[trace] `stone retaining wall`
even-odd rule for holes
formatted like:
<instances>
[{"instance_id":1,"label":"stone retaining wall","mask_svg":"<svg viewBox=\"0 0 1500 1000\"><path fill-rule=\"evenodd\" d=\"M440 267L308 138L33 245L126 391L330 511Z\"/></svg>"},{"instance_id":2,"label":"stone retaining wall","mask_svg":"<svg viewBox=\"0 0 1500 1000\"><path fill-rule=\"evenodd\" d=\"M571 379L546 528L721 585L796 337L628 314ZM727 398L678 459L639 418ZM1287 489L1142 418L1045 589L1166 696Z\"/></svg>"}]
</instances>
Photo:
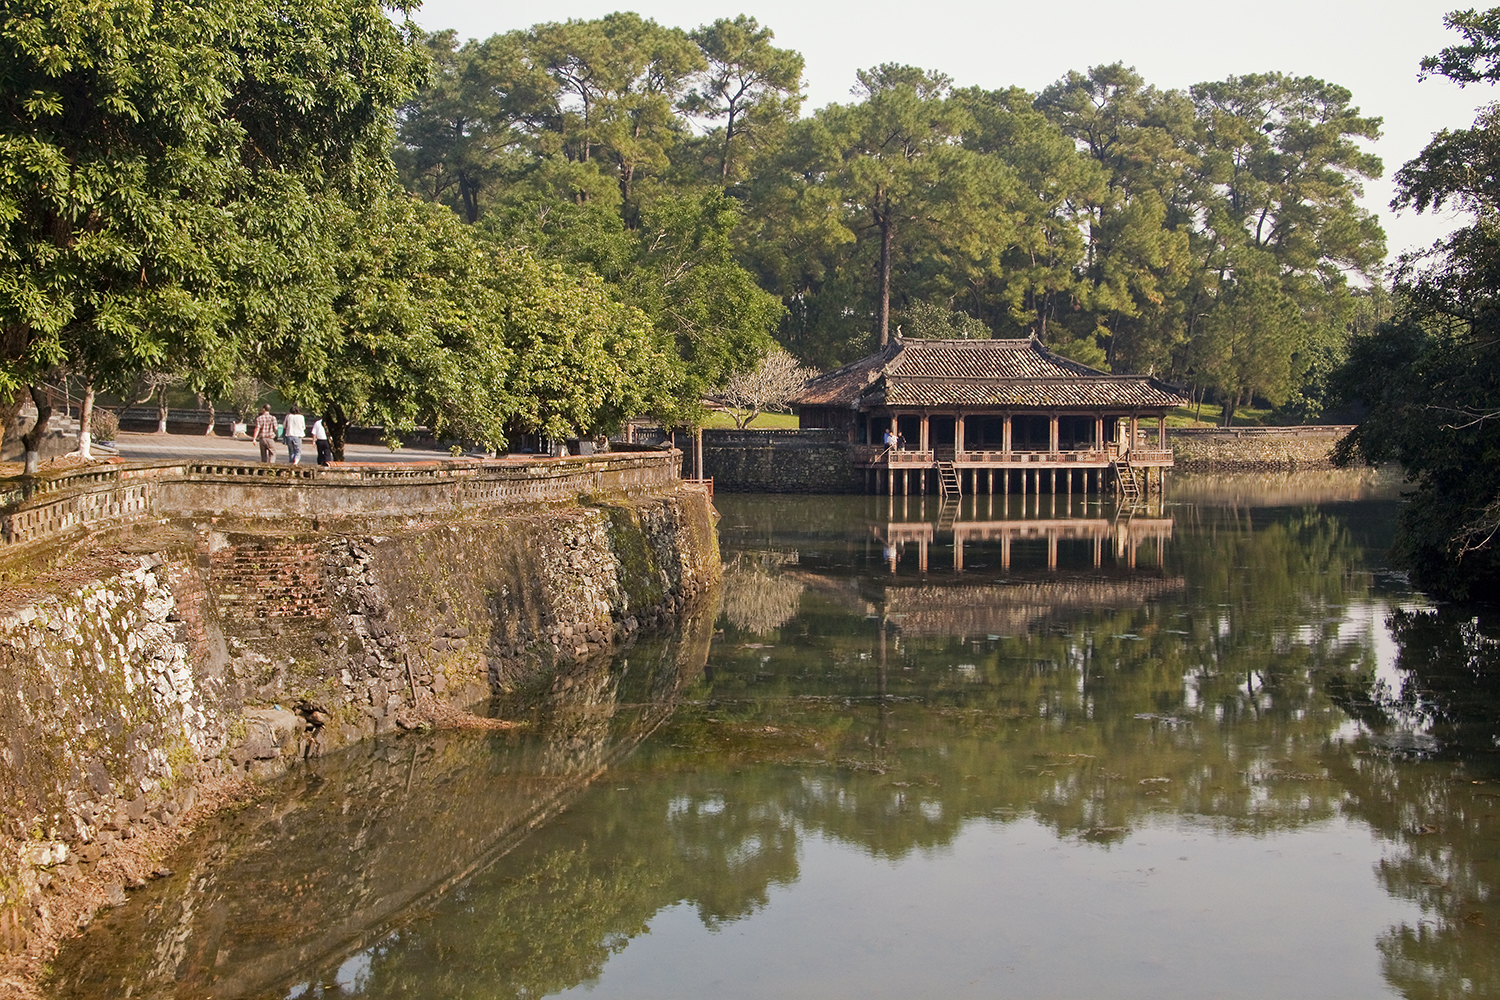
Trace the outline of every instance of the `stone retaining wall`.
<instances>
[{"instance_id":1,"label":"stone retaining wall","mask_svg":"<svg viewBox=\"0 0 1500 1000\"><path fill-rule=\"evenodd\" d=\"M498 505L572 499L578 495L663 488L677 481L680 456L671 452L641 452L518 462L478 460L400 463L344 464L329 467L213 462L112 463L0 482L0 546L39 542L74 529L172 517L238 514L250 516L332 518L398 515L412 517L493 508Z\"/></svg>"},{"instance_id":2,"label":"stone retaining wall","mask_svg":"<svg viewBox=\"0 0 1500 1000\"><path fill-rule=\"evenodd\" d=\"M10 546L0 569L10 591L0 602L0 781L9 794L0 806L0 945L20 948L37 920L46 920L48 892L87 873L120 842L158 825L170 825L193 802L195 782L231 770L276 771L295 758L417 722L435 706L470 706L492 694L546 684L559 666L603 654L639 632L669 625L716 586L720 571L712 508L703 489L678 483L492 511L452 500L505 488L534 499L529 487L555 479L510 475L449 483L415 482L442 509L422 520L409 511L334 519L287 513L268 518L162 518L166 504L215 495L222 481L150 478L153 520L123 519L80 538L53 533L52 542L91 553L60 557L35 544ZM593 482L631 483L649 466L593 464ZM292 512L311 495L295 480L269 508ZM85 496L118 495L127 479Z\"/></svg>"},{"instance_id":3,"label":"stone retaining wall","mask_svg":"<svg viewBox=\"0 0 1500 1000\"><path fill-rule=\"evenodd\" d=\"M1340 439L1353 430L1351 425L1311 425L1294 427L1175 429L1169 431L1169 440L1174 452L1176 469L1186 471L1265 471L1331 468L1330 452Z\"/></svg>"},{"instance_id":4,"label":"stone retaining wall","mask_svg":"<svg viewBox=\"0 0 1500 1000\"><path fill-rule=\"evenodd\" d=\"M814 493L858 493L864 491L864 479L851 463L846 431L836 430L790 430L707 430L703 432L704 475L714 480L715 489L730 492Z\"/></svg>"}]
</instances>

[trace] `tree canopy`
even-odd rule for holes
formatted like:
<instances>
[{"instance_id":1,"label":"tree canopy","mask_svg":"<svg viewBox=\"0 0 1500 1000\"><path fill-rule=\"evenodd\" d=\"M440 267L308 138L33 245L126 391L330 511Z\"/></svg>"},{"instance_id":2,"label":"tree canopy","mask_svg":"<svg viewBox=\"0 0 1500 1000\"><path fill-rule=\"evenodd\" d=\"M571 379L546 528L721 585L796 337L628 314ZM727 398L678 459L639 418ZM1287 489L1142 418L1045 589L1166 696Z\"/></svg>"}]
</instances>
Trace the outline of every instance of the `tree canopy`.
<instances>
[{"instance_id":1,"label":"tree canopy","mask_svg":"<svg viewBox=\"0 0 1500 1000\"><path fill-rule=\"evenodd\" d=\"M1471 223L1426 250L1404 255L1397 268L1398 311L1392 321L1356 335L1348 362L1333 377L1341 396L1368 406L1368 415L1339 447L1342 461L1399 462L1416 487L1411 502L1403 508L1401 550L1420 586L1458 598L1491 593L1500 579L1500 559L1495 544L1500 527L1500 260L1500 192L1492 181L1500 150L1500 109L1493 104L1481 110L1471 129L1439 131L1420 155L1397 171L1397 194L1392 207L1430 211L1449 206L1468 213ZM1463 31L1467 42L1422 62L1424 73L1438 72L1462 83L1500 80L1494 56L1500 48L1500 10L1449 15L1448 24Z\"/></svg>"}]
</instances>

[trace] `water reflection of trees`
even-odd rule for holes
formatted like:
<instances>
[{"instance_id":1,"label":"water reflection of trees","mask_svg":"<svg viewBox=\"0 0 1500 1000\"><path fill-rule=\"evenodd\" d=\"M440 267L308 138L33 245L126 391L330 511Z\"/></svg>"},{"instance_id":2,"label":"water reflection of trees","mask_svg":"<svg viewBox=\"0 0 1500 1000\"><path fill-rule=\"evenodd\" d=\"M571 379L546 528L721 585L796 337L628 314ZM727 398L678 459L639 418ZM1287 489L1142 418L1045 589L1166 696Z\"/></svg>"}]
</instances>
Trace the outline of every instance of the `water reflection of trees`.
<instances>
[{"instance_id":1,"label":"water reflection of trees","mask_svg":"<svg viewBox=\"0 0 1500 1000\"><path fill-rule=\"evenodd\" d=\"M1378 943L1387 979L1410 998L1500 995L1500 760L1500 635L1488 613L1448 606L1436 611L1397 610L1388 621L1398 648L1394 684L1377 683L1340 692L1340 700L1367 728L1356 753L1341 759L1335 777L1348 792L1347 814L1360 818L1395 847L1376 874L1389 894L1417 905L1422 915L1418 923L1393 926Z\"/></svg>"},{"instance_id":2,"label":"water reflection of trees","mask_svg":"<svg viewBox=\"0 0 1500 1000\"><path fill-rule=\"evenodd\" d=\"M731 626L741 631L763 636L779 628L796 616L804 587L804 583L782 570L797 562L797 553L772 550L739 553L725 561L721 591L723 612Z\"/></svg>"}]
</instances>

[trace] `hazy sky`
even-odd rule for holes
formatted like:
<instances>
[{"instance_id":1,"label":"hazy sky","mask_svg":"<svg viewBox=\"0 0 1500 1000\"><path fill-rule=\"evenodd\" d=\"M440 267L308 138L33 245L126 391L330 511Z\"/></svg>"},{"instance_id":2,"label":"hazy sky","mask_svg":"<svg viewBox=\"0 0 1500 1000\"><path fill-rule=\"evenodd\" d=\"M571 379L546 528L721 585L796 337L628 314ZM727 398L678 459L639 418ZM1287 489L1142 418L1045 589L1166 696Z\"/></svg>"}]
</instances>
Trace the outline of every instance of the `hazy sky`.
<instances>
[{"instance_id":1,"label":"hazy sky","mask_svg":"<svg viewBox=\"0 0 1500 1000\"><path fill-rule=\"evenodd\" d=\"M1458 38L1442 26L1442 14L1459 6L1454 0L1260 0L1230 4L1191 0L1026 3L940 0L896 4L882 0L844 4L746 0L720 7L676 0L625 3L608 0L575 0L549 5L498 4L481 0L427 0L416 18L426 29L455 28L461 37L481 37L543 21L596 17L625 8L668 25L691 28L721 16L750 15L775 31L777 44L800 51L806 59L807 111L848 98L856 69L894 61L944 71L962 86L1042 88L1068 71L1119 60L1135 67L1150 84L1178 88L1231 75L1273 70L1322 78L1349 88L1363 113L1384 117L1384 137L1371 147L1385 162L1386 177L1367 185L1365 204L1383 218L1391 257L1412 245L1425 245L1453 228L1454 219L1389 211L1390 173L1421 150L1436 129L1470 125L1476 108L1500 97L1486 85L1461 89L1444 80L1416 81L1418 60Z\"/></svg>"}]
</instances>

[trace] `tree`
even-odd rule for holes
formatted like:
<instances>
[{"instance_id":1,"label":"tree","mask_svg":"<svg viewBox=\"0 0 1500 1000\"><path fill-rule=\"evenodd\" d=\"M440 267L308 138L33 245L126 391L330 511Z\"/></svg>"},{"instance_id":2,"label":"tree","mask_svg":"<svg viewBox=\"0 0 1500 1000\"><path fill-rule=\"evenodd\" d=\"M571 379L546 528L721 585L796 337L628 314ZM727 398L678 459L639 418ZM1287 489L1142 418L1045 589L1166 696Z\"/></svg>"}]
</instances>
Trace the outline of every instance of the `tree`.
<instances>
[{"instance_id":1,"label":"tree","mask_svg":"<svg viewBox=\"0 0 1500 1000\"><path fill-rule=\"evenodd\" d=\"M795 51L775 48L770 44L775 34L768 28L762 28L756 19L742 14L731 20L722 18L693 32L691 37L699 45L708 66L699 85L689 96L684 106L693 115L715 121L724 119L723 131L718 135L719 183L728 185L738 172L738 146L753 139L764 124L795 119L801 104L800 88L804 59Z\"/></svg>"},{"instance_id":2,"label":"tree","mask_svg":"<svg viewBox=\"0 0 1500 1000\"><path fill-rule=\"evenodd\" d=\"M356 423L382 427L393 445L398 433L424 423L441 436L465 437L490 447L504 443L504 426L513 409L504 389L509 353L495 328L495 316L504 305L485 284L491 264L482 247L450 211L399 196L374 201L357 212L338 202L328 202L318 224L326 243L322 255L328 270L317 282L332 288L325 321L308 330L279 331L251 345L259 374L289 400L323 415L334 460L342 461L347 428Z\"/></svg>"},{"instance_id":3,"label":"tree","mask_svg":"<svg viewBox=\"0 0 1500 1000\"><path fill-rule=\"evenodd\" d=\"M930 302L918 302L902 311L904 325L897 330L907 336L922 338L957 339L989 339L993 334L983 323L961 310Z\"/></svg>"},{"instance_id":4,"label":"tree","mask_svg":"<svg viewBox=\"0 0 1500 1000\"><path fill-rule=\"evenodd\" d=\"M95 385L125 387L146 368L173 368L189 373L199 390L228 379L237 365L240 329L289 325L316 312L299 282L305 242L296 225L301 206L325 197L359 197L388 172L389 114L417 81L422 64L411 44L413 26L394 24L379 4L363 0L320 0L292 5L278 0L193 0L163 5L130 0L16 0L0 22L0 381L0 395L9 395L64 364Z\"/></svg>"},{"instance_id":5,"label":"tree","mask_svg":"<svg viewBox=\"0 0 1500 1000\"><path fill-rule=\"evenodd\" d=\"M1117 63L1069 74L1040 93L1035 105L1101 169L1103 184L1080 187L1078 210L1087 235L1077 301L1095 324L1091 334L1103 348L1108 366L1129 369L1163 365L1184 332L1182 293L1190 276L1189 232L1195 216L1192 173L1197 163L1191 147L1195 125L1192 105L1183 93L1150 87L1133 69Z\"/></svg>"},{"instance_id":6,"label":"tree","mask_svg":"<svg viewBox=\"0 0 1500 1000\"><path fill-rule=\"evenodd\" d=\"M687 133L687 123L677 113L688 92L690 77L704 67L703 55L686 33L624 11L593 21L571 21L538 25L529 30L526 43L530 59L549 73L557 86L562 151L569 160L584 163L600 158L611 164L620 192L620 207L627 225L633 225L641 207L639 185L652 173L664 171L670 163L669 153Z\"/></svg>"},{"instance_id":7,"label":"tree","mask_svg":"<svg viewBox=\"0 0 1500 1000\"><path fill-rule=\"evenodd\" d=\"M768 409L784 407L816 373L800 365L795 358L777 345L768 351L752 370L738 372L727 380L718 395L733 418L737 428L743 429L762 412Z\"/></svg>"},{"instance_id":8,"label":"tree","mask_svg":"<svg viewBox=\"0 0 1500 1000\"><path fill-rule=\"evenodd\" d=\"M698 196L664 196L645 208L637 228L630 229L607 207L556 200L536 201L494 222L496 238L544 257L569 262L577 276L600 276L618 301L640 309L659 333L670 339L682 364L681 376L671 383L678 394L676 416L692 424L702 416L701 400L737 372L751 368L772 344L771 334L780 318L781 307L735 259L732 238L743 212L736 200L715 189Z\"/></svg>"},{"instance_id":9,"label":"tree","mask_svg":"<svg viewBox=\"0 0 1500 1000\"><path fill-rule=\"evenodd\" d=\"M401 108L394 154L407 188L430 200L447 203L472 224L480 217L489 188L520 168L519 164L530 157L539 132L556 124L559 112L551 78L528 58L523 33L512 32L458 46L452 30L429 34L424 41L432 62L432 81Z\"/></svg>"},{"instance_id":10,"label":"tree","mask_svg":"<svg viewBox=\"0 0 1500 1000\"><path fill-rule=\"evenodd\" d=\"M1398 547L1418 585L1448 597L1491 595L1500 580L1500 556L1494 543L1500 531L1500 295L1500 192L1492 181L1500 158L1500 108L1483 108L1471 129L1438 132L1421 154L1398 170L1395 207L1428 211L1450 205L1470 213L1471 223L1425 251L1404 255L1397 269L1398 310L1394 320L1354 339L1348 363L1335 375L1334 385L1342 399L1366 405L1369 414L1338 447L1338 460L1399 461L1416 490L1403 509ZM1494 54L1500 50L1500 10L1449 15L1448 23L1464 32L1468 43L1423 61L1423 73L1440 72L1462 83L1500 80Z\"/></svg>"}]
</instances>

